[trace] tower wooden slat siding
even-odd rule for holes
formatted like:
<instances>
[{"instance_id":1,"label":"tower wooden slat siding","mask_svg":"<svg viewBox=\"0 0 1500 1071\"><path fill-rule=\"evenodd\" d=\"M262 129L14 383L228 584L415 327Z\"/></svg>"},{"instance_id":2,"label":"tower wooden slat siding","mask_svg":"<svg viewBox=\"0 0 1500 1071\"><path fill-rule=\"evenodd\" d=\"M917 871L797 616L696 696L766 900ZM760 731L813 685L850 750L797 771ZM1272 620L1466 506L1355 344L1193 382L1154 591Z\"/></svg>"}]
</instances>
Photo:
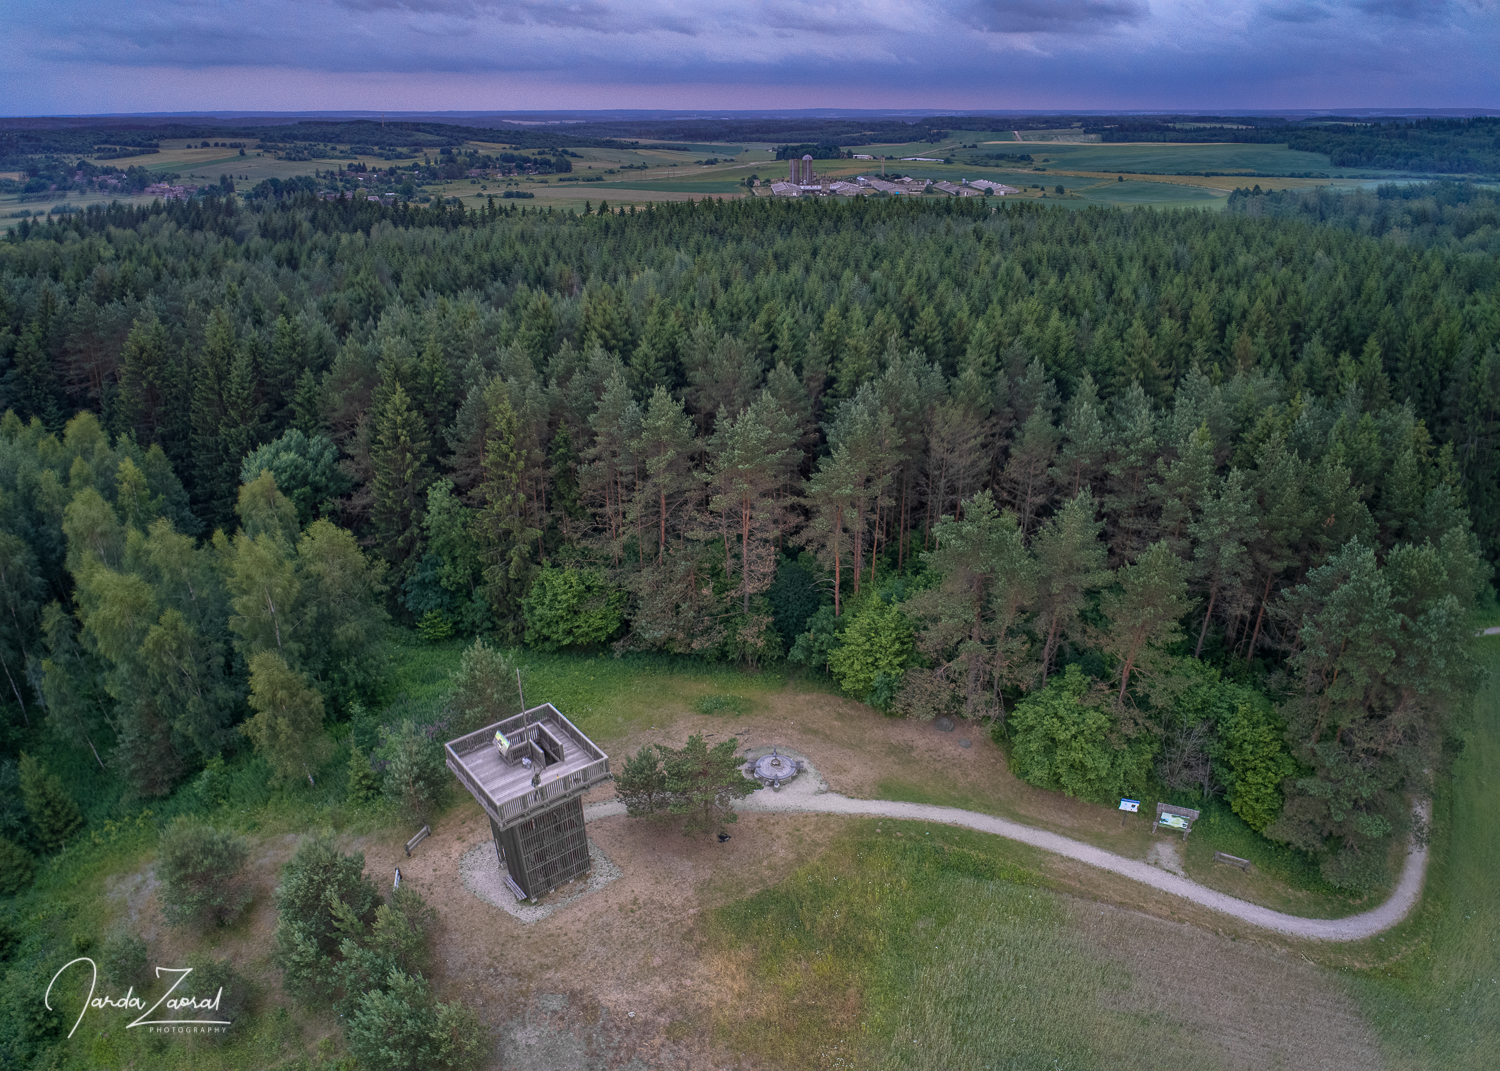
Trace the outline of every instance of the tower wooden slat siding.
<instances>
[{"instance_id":1,"label":"tower wooden slat siding","mask_svg":"<svg viewBox=\"0 0 1500 1071\"><path fill-rule=\"evenodd\" d=\"M590 871L590 862L581 798L591 788L610 779L608 757L551 704L545 704L445 744L445 762L487 814L497 850L497 861L513 884L533 899ZM510 745L503 756L493 743L498 731Z\"/></svg>"}]
</instances>

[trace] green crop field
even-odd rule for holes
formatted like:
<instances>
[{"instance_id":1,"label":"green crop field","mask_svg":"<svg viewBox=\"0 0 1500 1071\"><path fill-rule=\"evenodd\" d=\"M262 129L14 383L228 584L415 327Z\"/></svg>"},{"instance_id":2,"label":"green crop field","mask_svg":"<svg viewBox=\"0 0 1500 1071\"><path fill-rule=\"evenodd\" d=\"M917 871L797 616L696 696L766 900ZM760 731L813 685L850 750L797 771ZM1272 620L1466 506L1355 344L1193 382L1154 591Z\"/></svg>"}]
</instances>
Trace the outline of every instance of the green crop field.
<instances>
[{"instance_id":1,"label":"green crop field","mask_svg":"<svg viewBox=\"0 0 1500 1071\"><path fill-rule=\"evenodd\" d=\"M1026 150L1043 166L1076 170L1152 172L1166 174L1209 171L1241 171L1280 174L1311 172L1328 174L1343 173L1331 168L1327 157L1320 154L1292 151L1284 145L1236 144L1096 144L1078 145L1048 143L1032 146Z\"/></svg>"}]
</instances>

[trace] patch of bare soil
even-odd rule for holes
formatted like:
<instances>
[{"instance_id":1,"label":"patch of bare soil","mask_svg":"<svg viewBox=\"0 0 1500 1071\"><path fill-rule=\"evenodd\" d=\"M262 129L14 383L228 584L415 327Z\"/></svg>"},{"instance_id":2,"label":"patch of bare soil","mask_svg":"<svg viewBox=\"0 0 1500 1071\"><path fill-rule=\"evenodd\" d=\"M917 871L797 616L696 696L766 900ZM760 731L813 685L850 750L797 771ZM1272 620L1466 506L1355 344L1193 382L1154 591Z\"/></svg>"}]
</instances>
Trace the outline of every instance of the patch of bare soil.
<instances>
[{"instance_id":1,"label":"patch of bare soil","mask_svg":"<svg viewBox=\"0 0 1500 1071\"><path fill-rule=\"evenodd\" d=\"M746 814L730 827L731 839L723 844L711 836L683 837L674 828L615 816L590 821L588 835L623 872L619 878L529 925L474 895L460 877L460 859L489 828L477 804L464 804L445 815L408 859L400 842L361 841L369 871L388 884L399 864L404 884L414 888L437 910L440 922L432 947L432 975L444 1000L460 997L473 1004L493 1033L495 1067L541 1071L681 1070L739 1066L711 1043L709 1013L719 997L711 968L700 959L693 922L700 913L779 882L801 863L815 856L848 820L839 816Z\"/></svg>"},{"instance_id":2,"label":"patch of bare soil","mask_svg":"<svg viewBox=\"0 0 1500 1071\"><path fill-rule=\"evenodd\" d=\"M1373 1031L1329 972L1289 950L1225 938L1196 927L1084 901L1072 901L1073 923L1086 933L1101 956L1107 956L1130 973L1131 985L1114 996L1118 1009L1160 1017L1181 1024L1217 1045L1223 1066L1231 1071L1295 1068L1305 1071L1378 1071L1383 1065Z\"/></svg>"}]
</instances>

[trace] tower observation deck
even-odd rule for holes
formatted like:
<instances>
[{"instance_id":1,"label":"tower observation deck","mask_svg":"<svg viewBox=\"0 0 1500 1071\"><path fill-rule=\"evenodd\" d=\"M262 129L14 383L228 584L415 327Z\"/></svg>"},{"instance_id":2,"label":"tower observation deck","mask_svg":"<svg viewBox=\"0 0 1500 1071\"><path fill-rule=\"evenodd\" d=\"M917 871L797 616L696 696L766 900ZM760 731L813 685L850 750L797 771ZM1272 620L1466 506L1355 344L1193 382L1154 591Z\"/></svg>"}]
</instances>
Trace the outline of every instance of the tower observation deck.
<instances>
[{"instance_id":1,"label":"tower observation deck","mask_svg":"<svg viewBox=\"0 0 1500 1071\"><path fill-rule=\"evenodd\" d=\"M593 787L610 779L608 757L549 702L446 743L445 763L487 814L496 846L497 857L518 897L534 898L590 871L590 862L582 809L582 796Z\"/></svg>"}]
</instances>

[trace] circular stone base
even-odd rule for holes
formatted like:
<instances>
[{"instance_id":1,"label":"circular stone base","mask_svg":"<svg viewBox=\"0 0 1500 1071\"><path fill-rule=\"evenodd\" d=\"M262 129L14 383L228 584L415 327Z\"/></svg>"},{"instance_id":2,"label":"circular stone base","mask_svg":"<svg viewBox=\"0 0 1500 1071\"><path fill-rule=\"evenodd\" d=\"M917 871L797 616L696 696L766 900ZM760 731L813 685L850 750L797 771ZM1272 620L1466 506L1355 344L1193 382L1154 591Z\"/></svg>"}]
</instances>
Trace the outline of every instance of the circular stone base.
<instances>
[{"instance_id":1,"label":"circular stone base","mask_svg":"<svg viewBox=\"0 0 1500 1071\"><path fill-rule=\"evenodd\" d=\"M622 872L596 844L589 842L591 868L588 874L551 891L538 903L517 900L504 880L505 871L499 863L493 839L486 837L464 853L459 862L459 872L465 886L478 898L504 910L523 923L535 923L575 900L604 886L621 876Z\"/></svg>"},{"instance_id":2,"label":"circular stone base","mask_svg":"<svg viewBox=\"0 0 1500 1071\"><path fill-rule=\"evenodd\" d=\"M764 756L755 761L752 767L753 776L765 783L779 782L783 784L795 778L800 771L800 767L796 759L781 753Z\"/></svg>"}]
</instances>

